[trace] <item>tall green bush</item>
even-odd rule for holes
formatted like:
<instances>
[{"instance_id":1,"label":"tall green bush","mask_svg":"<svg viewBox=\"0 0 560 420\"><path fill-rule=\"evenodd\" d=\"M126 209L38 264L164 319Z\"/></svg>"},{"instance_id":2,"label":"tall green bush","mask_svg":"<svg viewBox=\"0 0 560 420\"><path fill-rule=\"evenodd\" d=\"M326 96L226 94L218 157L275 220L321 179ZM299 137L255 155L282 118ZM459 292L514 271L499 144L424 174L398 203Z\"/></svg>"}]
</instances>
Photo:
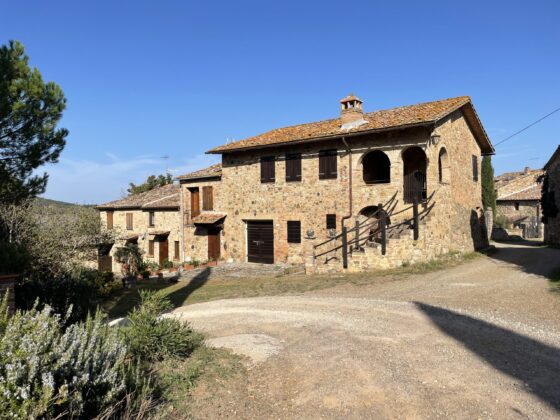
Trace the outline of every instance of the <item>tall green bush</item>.
<instances>
[{"instance_id":1,"label":"tall green bush","mask_svg":"<svg viewBox=\"0 0 560 420\"><path fill-rule=\"evenodd\" d=\"M491 208L493 213L494 219L496 216L496 200L497 196L494 183L494 171L491 160L491 156L483 156L482 161L481 169L482 189L482 201L484 209Z\"/></svg>"},{"instance_id":2,"label":"tall green bush","mask_svg":"<svg viewBox=\"0 0 560 420\"><path fill-rule=\"evenodd\" d=\"M95 317L88 317L84 323L76 323L63 330L64 319L47 306L40 311L36 308L23 312L19 311L9 319L5 313L0 314L0 413L9 418L57 418L57 416L91 418L122 398L126 394L129 365L127 358L127 346L118 332L105 325L99 312Z\"/></svg>"}]
</instances>

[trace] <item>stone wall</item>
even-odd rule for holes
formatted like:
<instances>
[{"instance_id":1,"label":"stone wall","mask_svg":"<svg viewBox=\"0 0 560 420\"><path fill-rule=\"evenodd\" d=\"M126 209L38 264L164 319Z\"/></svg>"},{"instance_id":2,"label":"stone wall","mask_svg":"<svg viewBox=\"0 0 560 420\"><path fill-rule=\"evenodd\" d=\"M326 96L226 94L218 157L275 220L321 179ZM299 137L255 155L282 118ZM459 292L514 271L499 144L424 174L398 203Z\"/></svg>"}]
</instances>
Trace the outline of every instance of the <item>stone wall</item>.
<instances>
[{"instance_id":1,"label":"stone wall","mask_svg":"<svg viewBox=\"0 0 560 420\"><path fill-rule=\"evenodd\" d=\"M275 262L302 263L312 254L313 245L327 239L326 214L337 214L337 231L341 232L341 218L349 213L348 183L350 175L349 155L340 139L318 143L293 145L288 148L271 148L248 152L223 155L220 191L215 197L216 210L227 213L224 224L222 257L227 260L246 261L246 222L252 220L270 220L274 222ZM352 227L361 209L385 202L397 192L397 211L409 205L403 203L403 153L408 147L416 146L424 150L427 160L427 179L428 193L437 192L433 199L435 206L432 222L426 226L424 242L417 242L420 249L430 237L434 245L428 255L451 251L470 251L488 244L480 229L481 206L480 149L459 110L441 122L437 129L441 139L437 145L431 144L429 131L423 128L357 136L346 138L352 152L352 212L346 226ZM371 150L382 150L390 158L390 182L386 184L368 184L364 183L362 159ZM337 148L338 175L336 179L319 180L319 150ZM285 153L302 153L302 182L285 182ZM260 183L260 157L276 156L276 179L274 183ZM301 220L302 244L288 244L286 224L290 220ZM448 163L444 168L444 182L440 182L438 159L442 147L448 152ZM478 158L478 181L473 180L472 155ZM313 239L306 239L305 234L309 229L315 233ZM411 216L411 212L401 214L402 218Z\"/></svg>"},{"instance_id":2,"label":"stone wall","mask_svg":"<svg viewBox=\"0 0 560 420\"><path fill-rule=\"evenodd\" d=\"M554 191L556 206L560 210L560 160L558 157L556 160L550 163L547 169L549 191ZM547 223L544 228L544 242L550 245L560 246L560 213L555 217L549 217Z\"/></svg>"},{"instance_id":3,"label":"stone wall","mask_svg":"<svg viewBox=\"0 0 560 420\"><path fill-rule=\"evenodd\" d=\"M159 263L159 248L160 244L158 238L154 238L153 232L164 231L170 231L167 237L168 243L168 253L170 261L181 262L181 254L175 259L175 241L181 243L181 235L180 214L178 210L155 210L154 223L153 227L149 226L149 210L129 209L131 210L115 210L113 213L113 228L117 233L118 239L112 247L109 255L113 258L113 272L120 273L121 269L120 265L114 260L114 252L128 241L125 239L138 234L137 242L139 247L144 253L143 257L145 261L151 261ZM126 213L133 213L133 230L126 230ZM100 211L101 224L105 227L107 226L107 211ZM154 240L154 255L149 255L149 240Z\"/></svg>"}]
</instances>

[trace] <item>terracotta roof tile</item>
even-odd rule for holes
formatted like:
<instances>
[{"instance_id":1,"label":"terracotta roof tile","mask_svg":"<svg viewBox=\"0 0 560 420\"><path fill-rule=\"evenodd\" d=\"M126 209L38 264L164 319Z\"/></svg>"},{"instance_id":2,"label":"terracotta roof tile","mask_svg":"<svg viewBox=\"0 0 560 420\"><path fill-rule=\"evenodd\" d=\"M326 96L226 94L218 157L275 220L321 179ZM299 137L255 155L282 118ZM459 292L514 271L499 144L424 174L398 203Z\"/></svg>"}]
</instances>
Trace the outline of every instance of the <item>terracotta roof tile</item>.
<instances>
[{"instance_id":1,"label":"terracotta roof tile","mask_svg":"<svg viewBox=\"0 0 560 420\"><path fill-rule=\"evenodd\" d=\"M196 224L212 224L216 223L222 219L226 217L227 213L210 213L204 212L193 218L193 223Z\"/></svg>"},{"instance_id":2,"label":"terracotta roof tile","mask_svg":"<svg viewBox=\"0 0 560 420\"><path fill-rule=\"evenodd\" d=\"M193 172L187 174L181 175L176 178L179 180L186 180L201 179L208 178L221 177L222 170L221 163L218 163L206 168Z\"/></svg>"},{"instance_id":3,"label":"terracotta roof tile","mask_svg":"<svg viewBox=\"0 0 560 420\"><path fill-rule=\"evenodd\" d=\"M498 198L497 201L514 201L535 200L540 200L542 192L541 191L541 186L537 184L533 185L524 189Z\"/></svg>"},{"instance_id":4,"label":"terracotta roof tile","mask_svg":"<svg viewBox=\"0 0 560 420\"><path fill-rule=\"evenodd\" d=\"M157 187L149 191L142 193L129 196L122 199L112 201L96 206L99 210L106 209L119 209L164 208L179 208L179 196L180 186L177 184L169 184L159 187Z\"/></svg>"},{"instance_id":5,"label":"terracotta roof tile","mask_svg":"<svg viewBox=\"0 0 560 420\"><path fill-rule=\"evenodd\" d=\"M463 106L470 103L470 96L453 98L384 110L364 114L364 119L366 123L344 131L344 133L355 133L404 127L431 123L436 121ZM227 144L211 149L206 153L220 153L265 146L312 140L342 135L340 118L275 129L262 134ZM493 151L491 144L489 148Z\"/></svg>"}]
</instances>

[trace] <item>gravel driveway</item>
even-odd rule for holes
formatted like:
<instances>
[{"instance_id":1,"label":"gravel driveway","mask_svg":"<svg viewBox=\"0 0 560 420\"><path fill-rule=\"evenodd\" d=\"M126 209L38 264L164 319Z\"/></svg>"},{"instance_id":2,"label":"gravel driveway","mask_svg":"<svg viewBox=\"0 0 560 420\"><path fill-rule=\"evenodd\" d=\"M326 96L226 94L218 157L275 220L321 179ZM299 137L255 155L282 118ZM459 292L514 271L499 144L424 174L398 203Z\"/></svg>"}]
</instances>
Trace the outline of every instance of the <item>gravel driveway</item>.
<instances>
[{"instance_id":1,"label":"gravel driveway","mask_svg":"<svg viewBox=\"0 0 560 420\"><path fill-rule=\"evenodd\" d=\"M498 245L498 253L446 270L377 283L374 277L368 286L345 285L301 295L222 300L179 308L175 312L209 335L212 345L226 347L246 356L250 366L246 378L233 380L195 412L203 417L274 418L558 418L560 414L560 330L558 322L560 295L549 291L547 280L541 276L560 264L560 251L528 245Z\"/></svg>"}]
</instances>

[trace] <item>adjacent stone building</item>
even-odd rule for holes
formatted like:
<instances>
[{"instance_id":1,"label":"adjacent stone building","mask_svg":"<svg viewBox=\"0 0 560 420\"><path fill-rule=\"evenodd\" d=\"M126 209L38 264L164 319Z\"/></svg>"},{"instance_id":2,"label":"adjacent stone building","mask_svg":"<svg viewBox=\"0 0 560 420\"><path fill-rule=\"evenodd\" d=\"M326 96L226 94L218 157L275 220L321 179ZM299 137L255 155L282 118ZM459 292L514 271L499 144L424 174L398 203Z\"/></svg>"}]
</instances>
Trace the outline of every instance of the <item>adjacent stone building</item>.
<instances>
[{"instance_id":1,"label":"adjacent stone building","mask_svg":"<svg viewBox=\"0 0 560 420\"><path fill-rule=\"evenodd\" d=\"M144 253L144 259L161 264L166 260L179 263L183 260L181 253L181 238L180 199L180 187L176 184L168 184L149 191L106 203L98 206L102 225L108 229L116 230L118 240L113 244L108 244L99 250L99 269L119 272L120 268L113 256L117 248L127 243L136 243Z\"/></svg>"},{"instance_id":2,"label":"adjacent stone building","mask_svg":"<svg viewBox=\"0 0 560 420\"><path fill-rule=\"evenodd\" d=\"M545 176L543 180L543 194L542 198L543 208L543 214L545 223L544 232L544 242L549 245L556 246L560 246L560 158L560 145L550 159L544 167L545 172Z\"/></svg>"},{"instance_id":3,"label":"adjacent stone building","mask_svg":"<svg viewBox=\"0 0 560 420\"><path fill-rule=\"evenodd\" d=\"M222 163L202 171L180 177L181 188L185 257L201 259L205 256L227 261L271 263L277 262L304 263L309 271L341 269L343 259L351 270L397 266L407 262L425 260L450 251L469 251L487 244L481 209L480 156L495 152L468 96L367 113L363 112L361 99L351 95L340 101L340 116L334 119L282 128L212 149L208 153L222 155ZM417 234L411 223L414 201L421 203ZM379 245L381 214L387 225L384 250ZM350 231L345 239L354 241L354 246L342 246L343 227ZM362 227L351 232L357 222ZM379 203L386 207L380 212Z\"/></svg>"},{"instance_id":4,"label":"adjacent stone building","mask_svg":"<svg viewBox=\"0 0 560 420\"><path fill-rule=\"evenodd\" d=\"M519 230L525 238L537 238L542 237L543 231L541 219L542 213L540 202L541 196L541 183L544 170L540 169L533 170L527 167L522 171L505 173L495 178L495 185L497 193L496 208L497 218L503 217L509 226Z\"/></svg>"}]
</instances>

